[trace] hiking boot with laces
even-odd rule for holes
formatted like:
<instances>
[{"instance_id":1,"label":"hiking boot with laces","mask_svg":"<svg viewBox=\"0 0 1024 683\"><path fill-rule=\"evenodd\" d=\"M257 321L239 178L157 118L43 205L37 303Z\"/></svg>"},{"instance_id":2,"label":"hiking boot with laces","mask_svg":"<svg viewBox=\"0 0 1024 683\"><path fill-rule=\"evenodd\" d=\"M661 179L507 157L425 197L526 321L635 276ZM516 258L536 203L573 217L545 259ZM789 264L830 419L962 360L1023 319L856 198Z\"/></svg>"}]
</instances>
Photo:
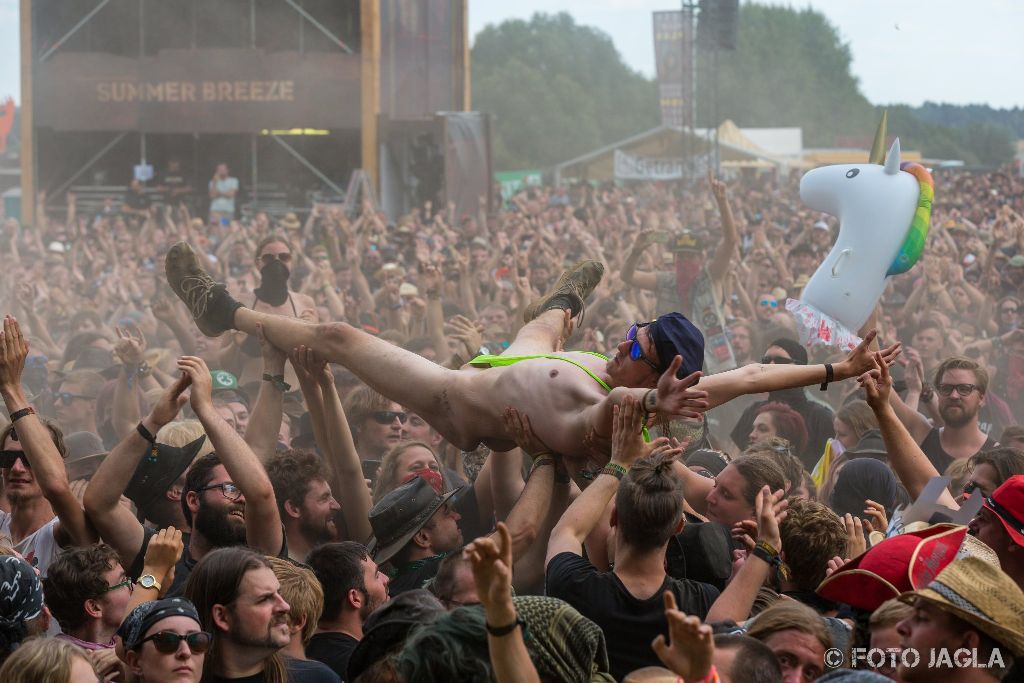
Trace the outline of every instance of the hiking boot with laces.
<instances>
[{"instance_id":1,"label":"hiking boot with laces","mask_svg":"<svg viewBox=\"0 0 1024 683\"><path fill-rule=\"evenodd\" d=\"M570 310L572 317L582 316L585 300L593 291L603 277L604 267L601 262L590 260L584 260L577 263L563 273L551 291L540 299L530 304L524 312L524 322L528 323L547 310Z\"/></svg>"},{"instance_id":2,"label":"hiking boot with laces","mask_svg":"<svg viewBox=\"0 0 1024 683\"><path fill-rule=\"evenodd\" d=\"M201 332L208 337L215 337L233 328L235 310L243 306L228 293L224 284L215 282L201 266L195 253L187 242L178 242L169 251L165 260L165 272L168 283L173 291L186 305Z\"/></svg>"}]
</instances>

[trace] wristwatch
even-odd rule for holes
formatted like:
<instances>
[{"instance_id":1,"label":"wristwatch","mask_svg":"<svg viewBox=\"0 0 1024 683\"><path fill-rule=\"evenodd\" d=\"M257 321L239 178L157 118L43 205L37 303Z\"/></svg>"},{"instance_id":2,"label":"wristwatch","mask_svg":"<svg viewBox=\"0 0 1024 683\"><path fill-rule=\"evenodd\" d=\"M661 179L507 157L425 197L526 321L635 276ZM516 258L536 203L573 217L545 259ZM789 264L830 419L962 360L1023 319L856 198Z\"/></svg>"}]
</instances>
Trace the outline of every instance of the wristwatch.
<instances>
[{"instance_id":1,"label":"wristwatch","mask_svg":"<svg viewBox=\"0 0 1024 683\"><path fill-rule=\"evenodd\" d=\"M156 577L150 574L141 575L135 584L145 589L156 589L158 592L162 588L161 584L157 581Z\"/></svg>"}]
</instances>

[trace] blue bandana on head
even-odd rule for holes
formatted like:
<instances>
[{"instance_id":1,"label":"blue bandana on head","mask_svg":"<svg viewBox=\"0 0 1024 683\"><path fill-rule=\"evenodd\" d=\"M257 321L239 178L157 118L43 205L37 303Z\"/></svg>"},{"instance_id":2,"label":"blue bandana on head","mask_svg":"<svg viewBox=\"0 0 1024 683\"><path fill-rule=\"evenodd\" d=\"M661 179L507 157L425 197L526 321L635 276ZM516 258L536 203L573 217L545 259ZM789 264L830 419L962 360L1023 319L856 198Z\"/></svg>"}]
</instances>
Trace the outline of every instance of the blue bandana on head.
<instances>
[{"instance_id":1,"label":"blue bandana on head","mask_svg":"<svg viewBox=\"0 0 1024 683\"><path fill-rule=\"evenodd\" d=\"M657 351L659 367L662 373L668 369L676 355L682 356L682 362L676 376L681 379L702 369L704 358L704 339L702 333L682 314L674 312L662 315L648 326L648 333Z\"/></svg>"},{"instance_id":2,"label":"blue bandana on head","mask_svg":"<svg viewBox=\"0 0 1024 683\"><path fill-rule=\"evenodd\" d=\"M0 626L9 627L33 619L41 613L43 605L43 593L40 580L31 565L23 559L13 556L0 556Z\"/></svg>"}]
</instances>

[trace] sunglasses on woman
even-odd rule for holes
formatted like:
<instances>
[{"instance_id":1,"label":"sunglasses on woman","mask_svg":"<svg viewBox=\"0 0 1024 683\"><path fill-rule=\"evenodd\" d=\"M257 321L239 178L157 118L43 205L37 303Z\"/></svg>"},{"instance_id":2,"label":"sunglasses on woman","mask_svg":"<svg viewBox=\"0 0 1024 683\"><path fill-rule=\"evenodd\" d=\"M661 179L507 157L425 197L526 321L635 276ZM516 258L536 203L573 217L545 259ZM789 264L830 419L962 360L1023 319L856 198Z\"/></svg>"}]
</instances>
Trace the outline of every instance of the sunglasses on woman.
<instances>
[{"instance_id":1,"label":"sunglasses on woman","mask_svg":"<svg viewBox=\"0 0 1024 683\"><path fill-rule=\"evenodd\" d=\"M185 634L180 634L170 631L160 631L141 640L136 649L140 648L146 642L152 641L157 651L163 654L173 654L178 651L181 641L185 641L193 654L204 654L209 650L213 637L211 633L201 631Z\"/></svg>"},{"instance_id":2,"label":"sunglasses on woman","mask_svg":"<svg viewBox=\"0 0 1024 683\"><path fill-rule=\"evenodd\" d=\"M661 372L660 367L644 354L637 338L638 330L643 327L650 325L650 323L643 323L635 322L629 329L626 336L626 340L632 342L630 349L630 358L634 361L642 360L644 362L657 372Z\"/></svg>"},{"instance_id":3,"label":"sunglasses on woman","mask_svg":"<svg viewBox=\"0 0 1024 683\"><path fill-rule=\"evenodd\" d=\"M272 254L263 254L260 258L263 265L269 265L273 260L278 260L286 264L292 260L292 254L285 252L286 253Z\"/></svg>"},{"instance_id":4,"label":"sunglasses on woman","mask_svg":"<svg viewBox=\"0 0 1024 683\"><path fill-rule=\"evenodd\" d=\"M777 300L762 299L759 303L762 306L766 307L777 308L778 304Z\"/></svg>"}]
</instances>

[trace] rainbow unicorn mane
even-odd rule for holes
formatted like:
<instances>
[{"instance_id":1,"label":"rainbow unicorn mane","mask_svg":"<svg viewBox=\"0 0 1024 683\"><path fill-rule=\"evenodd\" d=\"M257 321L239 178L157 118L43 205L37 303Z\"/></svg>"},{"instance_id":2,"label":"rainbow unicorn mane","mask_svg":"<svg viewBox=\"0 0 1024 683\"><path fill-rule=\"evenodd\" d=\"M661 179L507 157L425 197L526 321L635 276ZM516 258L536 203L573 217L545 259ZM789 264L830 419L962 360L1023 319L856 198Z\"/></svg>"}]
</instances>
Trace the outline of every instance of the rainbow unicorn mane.
<instances>
[{"instance_id":1,"label":"rainbow unicorn mane","mask_svg":"<svg viewBox=\"0 0 1024 683\"><path fill-rule=\"evenodd\" d=\"M930 225L931 208L934 197L934 182L932 176L924 166L914 162L903 162L900 166L900 170L910 173L917 179L920 189L918 201L913 218L905 239L895 259L887 272L887 276L905 273L917 263L923 252Z\"/></svg>"}]
</instances>

